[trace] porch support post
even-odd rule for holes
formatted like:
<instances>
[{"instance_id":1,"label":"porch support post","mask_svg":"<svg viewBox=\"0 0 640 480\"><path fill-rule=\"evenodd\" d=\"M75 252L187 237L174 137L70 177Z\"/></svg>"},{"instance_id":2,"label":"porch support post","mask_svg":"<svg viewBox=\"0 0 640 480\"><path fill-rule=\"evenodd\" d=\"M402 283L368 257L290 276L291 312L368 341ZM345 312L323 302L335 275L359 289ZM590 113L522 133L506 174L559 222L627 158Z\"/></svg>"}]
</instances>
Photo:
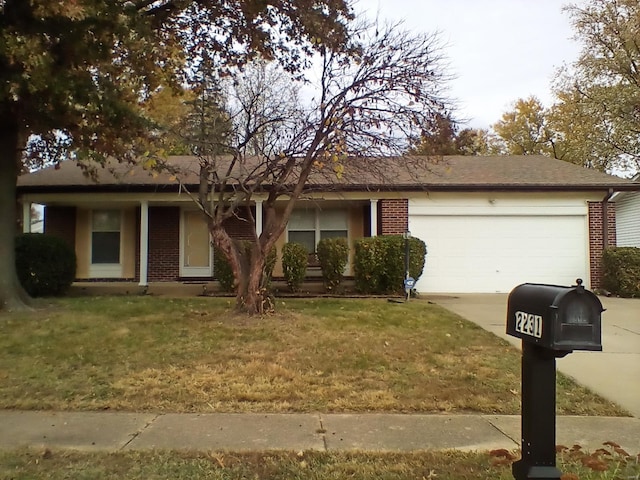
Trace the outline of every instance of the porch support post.
<instances>
[{"instance_id":1,"label":"porch support post","mask_svg":"<svg viewBox=\"0 0 640 480\"><path fill-rule=\"evenodd\" d=\"M144 200L140 202L141 206L140 227L140 271L139 286L148 286L148 200Z\"/></svg>"},{"instance_id":2,"label":"porch support post","mask_svg":"<svg viewBox=\"0 0 640 480\"><path fill-rule=\"evenodd\" d=\"M32 203L23 198L23 205L22 203L23 210L22 214L23 218L22 220L23 228L23 233L31 233L31 209Z\"/></svg>"},{"instance_id":3,"label":"porch support post","mask_svg":"<svg viewBox=\"0 0 640 480\"><path fill-rule=\"evenodd\" d=\"M378 199L370 199L370 223L371 237L377 236L378 223L377 220L377 213Z\"/></svg>"},{"instance_id":4,"label":"porch support post","mask_svg":"<svg viewBox=\"0 0 640 480\"><path fill-rule=\"evenodd\" d=\"M255 200L256 208L255 220L256 226L256 236L259 238L262 233L263 229L263 200Z\"/></svg>"}]
</instances>

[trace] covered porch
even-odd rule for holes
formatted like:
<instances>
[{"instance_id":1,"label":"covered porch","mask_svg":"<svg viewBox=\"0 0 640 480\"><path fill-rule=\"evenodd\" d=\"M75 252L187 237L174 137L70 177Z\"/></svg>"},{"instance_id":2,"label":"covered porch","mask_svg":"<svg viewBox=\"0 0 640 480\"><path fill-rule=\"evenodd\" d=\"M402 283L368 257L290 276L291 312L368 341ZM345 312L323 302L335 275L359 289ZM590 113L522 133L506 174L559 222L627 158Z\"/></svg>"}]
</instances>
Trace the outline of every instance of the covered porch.
<instances>
[{"instance_id":1,"label":"covered porch","mask_svg":"<svg viewBox=\"0 0 640 480\"><path fill-rule=\"evenodd\" d=\"M144 194L124 193L89 193L29 194L22 195L23 229L27 233L31 224L31 204L44 205L44 232L61 238L74 248L77 258L76 285L81 289L92 283L104 283L106 289L116 289L117 284L127 291L136 285L142 289L172 282L189 292L215 291L214 253L204 215L187 195L163 193ZM364 194L345 195L325 195L320 197L303 199L298 202L284 233L277 240L278 259L273 277L277 281L283 277L280 253L285 242L298 242L306 246L312 256L319 241L323 238L345 236L352 247L355 239L386 233L382 204L396 199L372 198ZM246 211L229 220L225 227L230 236L237 239L254 239L253 224L246 219L254 217L257 236L263 232L263 199L257 198ZM311 262L308 272L313 287L313 277L320 277L319 268ZM353 275L353 270L350 264L346 276Z\"/></svg>"}]
</instances>

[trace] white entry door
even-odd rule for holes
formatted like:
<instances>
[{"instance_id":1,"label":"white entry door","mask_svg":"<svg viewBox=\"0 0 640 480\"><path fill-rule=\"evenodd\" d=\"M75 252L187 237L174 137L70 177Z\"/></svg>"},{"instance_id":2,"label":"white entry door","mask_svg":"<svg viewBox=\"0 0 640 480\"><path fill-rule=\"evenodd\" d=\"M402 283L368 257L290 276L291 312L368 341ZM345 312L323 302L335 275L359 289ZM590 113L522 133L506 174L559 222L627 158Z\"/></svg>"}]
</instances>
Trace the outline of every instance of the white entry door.
<instances>
[{"instance_id":1,"label":"white entry door","mask_svg":"<svg viewBox=\"0 0 640 480\"><path fill-rule=\"evenodd\" d=\"M180 275L183 277L210 277L212 274L212 267L213 253L207 224L201 211L183 210L182 214L181 229L181 262Z\"/></svg>"}]
</instances>

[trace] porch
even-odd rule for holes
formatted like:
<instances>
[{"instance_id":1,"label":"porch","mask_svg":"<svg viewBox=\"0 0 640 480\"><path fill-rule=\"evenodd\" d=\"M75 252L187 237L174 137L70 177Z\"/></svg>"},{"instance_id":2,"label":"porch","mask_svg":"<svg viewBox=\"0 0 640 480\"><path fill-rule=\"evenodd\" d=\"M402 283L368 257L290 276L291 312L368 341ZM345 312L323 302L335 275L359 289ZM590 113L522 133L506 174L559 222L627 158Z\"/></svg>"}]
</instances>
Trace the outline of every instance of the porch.
<instances>
[{"instance_id":1,"label":"porch","mask_svg":"<svg viewBox=\"0 0 640 480\"><path fill-rule=\"evenodd\" d=\"M204 215L197 210L189 197L164 194L144 195L92 193L69 195L62 194L41 196L35 195L23 197L25 232L30 224L31 203L45 204L45 233L58 236L67 242L76 251L77 263L75 292L87 288L95 289L104 280L104 288L110 291L131 292L162 290L157 284L173 284L193 294L200 294L205 284L207 292L216 292L214 253ZM350 195L323 195L317 198L306 198L298 202L284 233L276 240L276 248L279 254L274 271L274 278L283 278L280 254L285 243L290 242L303 243L312 254L321 239L339 236L347 238L352 249L346 276L352 276L353 242L359 238L381 234L402 233L407 229L407 199L373 198L361 193ZM232 238L250 240L263 233L263 200L257 199L249 208L226 221L225 228ZM309 291L321 288L319 265L309 265ZM396 213L399 206L403 214Z\"/></svg>"}]
</instances>

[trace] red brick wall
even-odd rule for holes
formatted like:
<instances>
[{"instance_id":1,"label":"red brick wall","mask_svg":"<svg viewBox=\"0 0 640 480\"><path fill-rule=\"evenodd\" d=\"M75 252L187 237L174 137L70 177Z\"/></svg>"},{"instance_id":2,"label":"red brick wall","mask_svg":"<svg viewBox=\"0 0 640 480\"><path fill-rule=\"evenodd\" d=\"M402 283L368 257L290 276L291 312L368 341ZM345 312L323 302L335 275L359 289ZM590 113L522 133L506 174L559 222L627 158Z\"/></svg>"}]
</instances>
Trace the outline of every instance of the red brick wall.
<instances>
[{"instance_id":1,"label":"red brick wall","mask_svg":"<svg viewBox=\"0 0 640 480\"><path fill-rule=\"evenodd\" d=\"M61 238L72 248L75 249L76 221L76 207L65 207L47 206L44 211L44 233Z\"/></svg>"},{"instance_id":2,"label":"red brick wall","mask_svg":"<svg viewBox=\"0 0 640 480\"><path fill-rule=\"evenodd\" d=\"M161 281L173 281L179 279L180 273L180 253L179 249L180 243L180 207L154 207L150 206L149 213L148 282ZM225 222L225 228L231 237L241 239L253 239L251 223L243 220L247 215L240 211L239 218L234 217ZM139 239L136 244L135 259L135 279L139 282L140 262ZM136 238L140 239L140 209L137 209Z\"/></svg>"},{"instance_id":3,"label":"red brick wall","mask_svg":"<svg viewBox=\"0 0 640 480\"><path fill-rule=\"evenodd\" d=\"M381 235L404 234L408 229L408 199L387 199L378 201L380 216L379 230Z\"/></svg>"},{"instance_id":4,"label":"red brick wall","mask_svg":"<svg viewBox=\"0 0 640 480\"><path fill-rule=\"evenodd\" d=\"M250 240L254 240L253 227L251 222L244 220L249 217L246 210L241 209L235 217L228 219L224 222L224 227L230 237L237 239ZM254 217L255 219L255 211L253 208Z\"/></svg>"},{"instance_id":5,"label":"red brick wall","mask_svg":"<svg viewBox=\"0 0 640 480\"><path fill-rule=\"evenodd\" d=\"M603 205L601 202L588 202L589 212L589 245L590 263L591 289L602 288L602 256L604 248ZM608 222L607 229L607 235L608 247L616 246L615 209L615 203L607 203L607 218Z\"/></svg>"},{"instance_id":6,"label":"red brick wall","mask_svg":"<svg viewBox=\"0 0 640 480\"><path fill-rule=\"evenodd\" d=\"M179 264L180 224L180 211L179 207L149 207L148 281L171 281L176 280L179 276Z\"/></svg>"}]
</instances>

